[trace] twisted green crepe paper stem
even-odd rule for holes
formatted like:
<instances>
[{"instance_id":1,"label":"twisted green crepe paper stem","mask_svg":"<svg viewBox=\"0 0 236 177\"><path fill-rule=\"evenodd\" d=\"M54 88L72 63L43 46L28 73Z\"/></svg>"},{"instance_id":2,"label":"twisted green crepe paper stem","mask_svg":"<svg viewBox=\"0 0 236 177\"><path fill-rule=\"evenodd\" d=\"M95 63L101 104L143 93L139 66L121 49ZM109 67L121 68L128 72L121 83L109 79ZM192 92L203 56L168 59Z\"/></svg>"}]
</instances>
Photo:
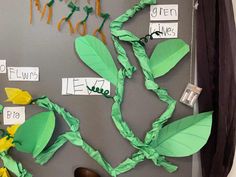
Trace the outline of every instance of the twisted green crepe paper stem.
<instances>
[{"instance_id":1,"label":"twisted green crepe paper stem","mask_svg":"<svg viewBox=\"0 0 236 177\"><path fill-rule=\"evenodd\" d=\"M118 57L117 58L120 63L125 69L125 73L128 78L131 78L133 73L136 71L136 68L130 64L130 63L127 56L125 51L123 47L119 44L118 40L113 36L112 35L112 39L116 50L118 54Z\"/></svg>"},{"instance_id":2,"label":"twisted green crepe paper stem","mask_svg":"<svg viewBox=\"0 0 236 177\"><path fill-rule=\"evenodd\" d=\"M99 151L95 150L88 144L83 140L79 132L80 131L75 131L75 129L74 128L71 132L67 132L59 136L53 145L46 149L40 154L36 157L36 161L37 163L42 165L48 162L53 156L56 152L60 148L67 142L69 141L76 146L80 147L81 148L92 158L101 166L112 176L115 177L120 174L128 171L132 169L139 163L143 161L145 157L142 152L139 152L132 155L131 158L128 158L115 168L112 168L112 167L104 158L100 153ZM72 128L73 128L72 124L79 121L78 120L78 119L74 117L68 112L65 111L65 109L54 103L44 96L33 101L35 102L32 102L36 104L41 107L42 107L51 111L54 111L63 116L63 117L66 122L70 122L68 125Z\"/></svg>"},{"instance_id":3,"label":"twisted green crepe paper stem","mask_svg":"<svg viewBox=\"0 0 236 177\"><path fill-rule=\"evenodd\" d=\"M145 76L145 85L148 90L152 90L154 92L158 95L160 99L168 104L167 110L163 113L161 117L153 123L152 128L146 135L145 139L145 143L142 143L134 134L129 128L127 124L123 120L121 113L121 105L123 98L124 80L126 76L124 72L123 79L121 76L121 72L119 72L119 81L115 97L114 98L115 102L112 109L112 115L113 121L123 137L130 141L133 146L141 151L144 154L138 154L141 156L145 155L145 158L152 159L155 165L162 166L170 172L176 171L177 167L169 163L154 150L149 144L158 137L158 134L161 129L163 125L172 115L176 105L176 101L169 96L166 90L160 89L158 85L154 82L154 78L151 71L148 61L149 60L144 49L142 45L137 42L137 37L130 32L129 31L121 30L123 23L127 21L131 18L138 12L148 5L156 3L156 0L141 0L139 4L137 4L132 8L128 10L122 15L112 22L110 26L113 37L112 38L114 42L116 50L118 54L118 58L124 67L125 67L128 62L127 56L125 51L116 38L120 40L127 41L131 43L133 47L134 52L139 61Z\"/></svg>"},{"instance_id":4,"label":"twisted green crepe paper stem","mask_svg":"<svg viewBox=\"0 0 236 177\"><path fill-rule=\"evenodd\" d=\"M7 169L13 173L18 177L32 177L32 173L31 175L26 169L24 169L21 163L17 162L10 157L7 153L8 152L2 152L1 154L0 152L0 157L2 160L4 165Z\"/></svg>"},{"instance_id":5,"label":"twisted green crepe paper stem","mask_svg":"<svg viewBox=\"0 0 236 177\"><path fill-rule=\"evenodd\" d=\"M0 114L4 113L3 112L4 107L0 104Z\"/></svg>"},{"instance_id":6,"label":"twisted green crepe paper stem","mask_svg":"<svg viewBox=\"0 0 236 177\"><path fill-rule=\"evenodd\" d=\"M46 96L43 96L33 101L32 104L36 104L41 107L50 110L48 111L52 111L56 112L63 117L64 121L65 120L72 131L77 131L79 128L80 124L79 120L72 115L63 108L56 104L50 101Z\"/></svg>"},{"instance_id":7,"label":"twisted green crepe paper stem","mask_svg":"<svg viewBox=\"0 0 236 177\"><path fill-rule=\"evenodd\" d=\"M62 115L63 119L67 122L71 130L71 132L67 132L59 136L53 145L51 146L36 157L36 162L42 165L48 162L60 147L61 147L68 141L69 141L76 146L81 147L84 151L88 153L89 156L96 160L98 164L99 164L110 174L115 177L116 175L113 169L109 163L105 160L99 152L95 150L83 140L78 130L79 128L79 120L73 116L63 108L49 100L48 98L44 96L38 99L34 100L33 104L34 103L41 107L42 107L51 111L55 111L56 112L60 115Z\"/></svg>"}]
</instances>

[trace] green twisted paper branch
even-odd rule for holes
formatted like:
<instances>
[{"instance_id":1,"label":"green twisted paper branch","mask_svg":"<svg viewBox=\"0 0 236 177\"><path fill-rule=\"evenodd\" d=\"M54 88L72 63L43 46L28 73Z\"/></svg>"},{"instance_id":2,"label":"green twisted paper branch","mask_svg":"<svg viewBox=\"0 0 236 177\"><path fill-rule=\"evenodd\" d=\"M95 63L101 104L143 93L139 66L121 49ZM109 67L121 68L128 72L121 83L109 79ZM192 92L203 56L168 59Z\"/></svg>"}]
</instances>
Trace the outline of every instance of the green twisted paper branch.
<instances>
[{"instance_id":1,"label":"green twisted paper branch","mask_svg":"<svg viewBox=\"0 0 236 177\"><path fill-rule=\"evenodd\" d=\"M7 153L8 152L2 152L0 153L0 157L2 160L4 165L7 169L13 173L18 177L32 177L32 173L31 175L26 169L24 169L21 163L17 162L10 157Z\"/></svg>"},{"instance_id":2,"label":"green twisted paper branch","mask_svg":"<svg viewBox=\"0 0 236 177\"><path fill-rule=\"evenodd\" d=\"M148 58L143 47L137 42L138 38L130 32L124 30L120 30L124 22L125 22L135 15L138 11L142 10L146 6L154 3L157 1L140 1L140 3L136 5L111 23L112 38L118 55L118 59L124 68L119 71L118 76L118 84L114 101L115 101L112 108L112 118L121 135L130 141L133 146L140 150L115 168L112 168L110 164L104 159L98 151L96 151L83 141L79 132L75 129L58 137L57 142L37 157L36 161L41 164L46 163L61 146L68 141L80 147L84 150L106 170L111 176L115 176L125 172L135 167L138 163L142 162L145 158L150 159L158 166L162 166L170 172L176 171L177 167L167 162L164 157L159 155L154 148L149 145L152 141L156 140L159 132L163 125L172 114L175 108L176 103L168 94L166 90L160 88L155 82L148 63ZM136 69L135 67L130 64L124 48L119 43L117 39L125 41L131 42L134 50L134 52L138 59L145 75L145 84L147 89L154 91L158 95L160 99L168 104L168 108L162 115L162 116L153 123L152 128L146 135L144 144L139 138L138 139L123 120L121 110L121 106L123 99L124 86L126 77L131 78ZM75 118L68 113L65 113L65 110L57 105L43 98L44 99L38 99L35 103L42 107L46 108L52 111L55 111L62 115L68 124L67 116ZM98 153L98 155L93 155Z\"/></svg>"},{"instance_id":3,"label":"green twisted paper branch","mask_svg":"<svg viewBox=\"0 0 236 177\"><path fill-rule=\"evenodd\" d=\"M152 73L148 62L149 60L145 51L144 47L138 42L137 37L130 32L125 30L121 30L123 23L127 21L131 18L138 12L148 5L156 3L156 0L149 1L141 0L139 4L137 4L132 8L128 10L122 15L112 22L110 26L113 40L115 45L116 50L118 54L118 59L124 68L124 72L120 71L119 74L118 84L116 92L116 96L114 98L115 102L112 108L112 115L113 121L119 131L123 137L127 139L134 147L140 150L147 159L151 159L158 166L162 166L170 172L176 171L177 167L172 165L164 160L164 157L160 157L154 148L149 145L152 141L157 139L159 131L160 131L164 124L172 115L175 108L176 102L174 99L169 96L166 90L162 89L154 82L154 78ZM168 104L166 111L162 114L160 118L155 121L152 125L152 128L146 135L144 144L139 138L138 139L123 120L121 110L121 104L123 100L124 83L125 77L131 77L133 70L130 68L135 68L128 62L128 58L124 49L119 43L118 39L131 43L135 54L140 64L142 69L145 76L145 85L147 89L152 91L156 93L160 99Z\"/></svg>"}]
</instances>

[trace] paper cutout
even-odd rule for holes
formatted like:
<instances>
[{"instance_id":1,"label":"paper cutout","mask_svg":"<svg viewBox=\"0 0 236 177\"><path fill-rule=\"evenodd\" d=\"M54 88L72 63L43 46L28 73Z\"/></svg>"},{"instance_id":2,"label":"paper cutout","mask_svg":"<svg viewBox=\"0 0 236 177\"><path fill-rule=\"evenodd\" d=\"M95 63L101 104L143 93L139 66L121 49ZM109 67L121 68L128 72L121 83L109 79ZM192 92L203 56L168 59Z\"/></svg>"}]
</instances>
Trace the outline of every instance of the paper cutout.
<instances>
[{"instance_id":1,"label":"paper cutout","mask_svg":"<svg viewBox=\"0 0 236 177\"><path fill-rule=\"evenodd\" d=\"M184 42L183 40L179 39L171 39L173 40L169 40L162 42L156 46L156 47L150 59L150 66L153 74L155 78L160 77L164 75L170 71L189 51L189 45Z\"/></svg>"},{"instance_id":2,"label":"paper cutout","mask_svg":"<svg viewBox=\"0 0 236 177\"><path fill-rule=\"evenodd\" d=\"M17 129L19 128L19 125L14 125L12 126L7 128L7 132L3 131L5 130L0 129L1 130L0 133L1 131L0 139L1 137L0 142L0 153L1 153L10 149L10 148L15 146L14 141L13 143L13 138Z\"/></svg>"},{"instance_id":3,"label":"paper cutout","mask_svg":"<svg viewBox=\"0 0 236 177\"><path fill-rule=\"evenodd\" d=\"M74 34L74 30L71 20L70 20L73 15L75 12L80 10L81 9L77 6L76 5L76 4L71 1L70 2L68 5L68 6L71 10L71 12L66 16L62 17L62 18L58 23L57 27L58 31L61 31L61 27L64 22L67 23L68 23L69 28L70 30L70 34Z\"/></svg>"},{"instance_id":4,"label":"paper cutout","mask_svg":"<svg viewBox=\"0 0 236 177\"><path fill-rule=\"evenodd\" d=\"M46 13L47 7L48 9L47 24L49 24L51 23L51 21L53 13L53 7L52 7L55 2L55 0L50 0L49 2L45 3L45 6L44 4L43 9L41 13L41 21L43 19Z\"/></svg>"},{"instance_id":5,"label":"paper cutout","mask_svg":"<svg viewBox=\"0 0 236 177\"><path fill-rule=\"evenodd\" d=\"M35 6L36 6L38 12L39 11L40 13L41 7L40 0L30 0L30 14L29 21L31 25L32 23L33 9L33 1Z\"/></svg>"},{"instance_id":6,"label":"paper cutout","mask_svg":"<svg viewBox=\"0 0 236 177\"><path fill-rule=\"evenodd\" d=\"M150 12L150 17L151 21L163 21L178 20L178 4L163 4L159 5L151 5Z\"/></svg>"},{"instance_id":7,"label":"paper cutout","mask_svg":"<svg viewBox=\"0 0 236 177\"><path fill-rule=\"evenodd\" d=\"M102 94L98 94L91 91L86 87L88 87L92 88L94 86L100 88L98 89L108 90L109 93L110 91L110 82L109 82L102 78L62 78L62 95L100 95Z\"/></svg>"},{"instance_id":8,"label":"paper cutout","mask_svg":"<svg viewBox=\"0 0 236 177\"><path fill-rule=\"evenodd\" d=\"M111 67L107 67L107 53L110 55L106 48L105 60L102 56L99 60L97 58L91 57L96 50L101 49L99 45L96 47L91 47L96 42L96 38L88 41L87 40L83 41L87 36L76 39L76 49L79 55L83 54L82 60L92 69L106 79L112 82L115 78L117 82L114 82L117 87L112 108L112 118L114 123L121 135L129 141L132 146L138 150L131 157L124 160L121 164L114 168L103 158L99 151L94 149L83 140L79 131L79 121L63 108L52 102L46 97L42 97L34 100L33 103L48 110L56 112L64 118L71 130L59 136L53 145L46 149L36 157L36 161L40 164L45 164L55 153L62 145L69 141L74 145L80 147L102 166L111 176L115 177L120 174L128 171L135 167L139 163L147 159L152 160L155 165L163 167L169 172L173 172L177 170L178 167L165 160L165 156L159 154L155 147L151 145L153 142L157 141L159 133L164 125L172 115L175 109L176 101L168 95L167 90L161 88L154 82L154 78L149 64L149 60L143 46L137 41L140 39L130 32L125 30L121 30L123 23L127 21L140 11L147 5L156 3L156 0L140 0L139 4L134 5L134 6L112 22L111 27L112 37L118 56L117 58L123 67L118 73L116 67L114 67L116 72L116 76L108 79L106 77L111 76L103 73L108 71ZM145 85L147 89L153 91L158 97L162 101L168 104L167 108L160 117L156 119L152 125L152 129L147 133L143 141L138 138L132 131L123 119L121 108L123 99L125 79L133 77L131 76L135 71L135 67L131 65L124 49L120 44L119 41L125 41L130 43L143 71L145 78ZM112 57L108 57L109 62L112 61L112 66L115 66ZM104 50L99 50L97 53L101 52L103 54ZM78 41L82 44L77 45ZM115 73L112 70L110 74Z\"/></svg>"},{"instance_id":9,"label":"paper cutout","mask_svg":"<svg viewBox=\"0 0 236 177\"><path fill-rule=\"evenodd\" d=\"M4 125L10 125L21 124L25 122L25 107L4 107L3 116Z\"/></svg>"},{"instance_id":10,"label":"paper cutout","mask_svg":"<svg viewBox=\"0 0 236 177\"><path fill-rule=\"evenodd\" d=\"M202 88L199 87L195 85L188 83L188 84L184 91L180 100L180 102L188 106L193 107L194 107L195 103L196 103L198 98L200 95L202 91Z\"/></svg>"},{"instance_id":11,"label":"paper cutout","mask_svg":"<svg viewBox=\"0 0 236 177\"><path fill-rule=\"evenodd\" d=\"M7 169L5 168L0 168L0 176L3 177L10 177L10 174L9 174Z\"/></svg>"},{"instance_id":12,"label":"paper cutout","mask_svg":"<svg viewBox=\"0 0 236 177\"><path fill-rule=\"evenodd\" d=\"M152 37L157 38L177 38L178 36L178 23L150 23L149 32L149 34L154 33L152 32L159 31L163 33L160 35L155 35Z\"/></svg>"},{"instance_id":13,"label":"paper cutout","mask_svg":"<svg viewBox=\"0 0 236 177\"><path fill-rule=\"evenodd\" d=\"M6 60L0 60L0 73L6 73L7 70L6 67L7 69L6 64Z\"/></svg>"},{"instance_id":14,"label":"paper cutout","mask_svg":"<svg viewBox=\"0 0 236 177\"><path fill-rule=\"evenodd\" d=\"M106 40L106 36L102 30L103 27L105 23L108 19L110 16L108 13L101 13L101 17L103 18L103 21L99 28L94 30L93 35L96 36L98 35L96 34L99 34L101 38L101 39L105 45L106 44L107 44Z\"/></svg>"},{"instance_id":15,"label":"paper cutout","mask_svg":"<svg viewBox=\"0 0 236 177\"><path fill-rule=\"evenodd\" d=\"M83 8L86 13L86 16L84 20L77 22L75 29L76 32L79 32L80 35L83 36L87 34L87 22L89 15L93 12L93 8L91 7L86 6ZM83 28L83 31L81 32L80 28L81 24Z\"/></svg>"},{"instance_id":16,"label":"paper cutout","mask_svg":"<svg viewBox=\"0 0 236 177\"><path fill-rule=\"evenodd\" d=\"M168 125L161 129L159 136L156 141L152 142L151 146L155 147L159 154L171 157L182 157L189 156L199 151L206 143L210 135L212 123L212 112L206 112L200 114L189 116L176 121Z\"/></svg>"},{"instance_id":17,"label":"paper cutout","mask_svg":"<svg viewBox=\"0 0 236 177\"><path fill-rule=\"evenodd\" d=\"M107 48L101 41L96 38L92 36L87 35L87 36L77 38L75 41L75 45L76 51L79 56L83 62L96 72L98 74L105 79L109 81L114 85L118 84L117 83L117 74L118 72L111 55Z\"/></svg>"},{"instance_id":18,"label":"paper cutout","mask_svg":"<svg viewBox=\"0 0 236 177\"><path fill-rule=\"evenodd\" d=\"M97 16L101 16L101 0L96 0L96 14Z\"/></svg>"},{"instance_id":19,"label":"paper cutout","mask_svg":"<svg viewBox=\"0 0 236 177\"><path fill-rule=\"evenodd\" d=\"M14 141L20 142L21 143L16 143L16 149L19 151L27 153L32 153L33 157L35 157L41 152L42 152L45 147L49 141L51 137L55 127L55 117L53 112L41 112L43 113L36 114L34 115L30 118L23 124L20 127L16 132L15 136L14 137Z\"/></svg>"},{"instance_id":20,"label":"paper cutout","mask_svg":"<svg viewBox=\"0 0 236 177\"><path fill-rule=\"evenodd\" d=\"M29 93L29 92L21 90L22 89L14 88L5 88L5 92L6 92L8 99L4 101L7 102L12 102L14 104L22 105L26 105L30 104L32 100L32 96Z\"/></svg>"},{"instance_id":21,"label":"paper cutout","mask_svg":"<svg viewBox=\"0 0 236 177\"><path fill-rule=\"evenodd\" d=\"M0 104L0 115L3 111L4 107Z\"/></svg>"},{"instance_id":22,"label":"paper cutout","mask_svg":"<svg viewBox=\"0 0 236 177\"><path fill-rule=\"evenodd\" d=\"M18 177L32 177L32 175L28 172L26 171L28 170L24 169L21 163L17 162L10 157L7 153L8 152L2 152L1 154L0 152L0 157L2 160L4 165L7 169L13 173Z\"/></svg>"},{"instance_id":23,"label":"paper cutout","mask_svg":"<svg viewBox=\"0 0 236 177\"><path fill-rule=\"evenodd\" d=\"M37 67L8 67L8 77L9 81L39 81L39 68Z\"/></svg>"}]
</instances>

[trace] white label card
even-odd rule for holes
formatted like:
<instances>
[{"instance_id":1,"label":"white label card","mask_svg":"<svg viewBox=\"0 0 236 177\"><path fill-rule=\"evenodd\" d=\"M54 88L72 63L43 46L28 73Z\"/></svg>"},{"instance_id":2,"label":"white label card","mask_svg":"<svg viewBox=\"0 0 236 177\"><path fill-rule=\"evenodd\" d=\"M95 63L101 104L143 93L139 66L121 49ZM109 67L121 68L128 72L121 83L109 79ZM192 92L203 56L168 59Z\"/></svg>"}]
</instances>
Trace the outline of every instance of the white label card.
<instances>
[{"instance_id":1,"label":"white label card","mask_svg":"<svg viewBox=\"0 0 236 177\"><path fill-rule=\"evenodd\" d=\"M178 4L170 4L166 5L151 5L150 10L150 17L151 21L165 21L178 20Z\"/></svg>"},{"instance_id":2,"label":"white label card","mask_svg":"<svg viewBox=\"0 0 236 177\"><path fill-rule=\"evenodd\" d=\"M6 60L0 60L0 73L6 73L7 69L6 64Z\"/></svg>"},{"instance_id":3,"label":"white label card","mask_svg":"<svg viewBox=\"0 0 236 177\"><path fill-rule=\"evenodd\" d=\"M25 107L21 107L23 106L19 107L4 107L3 113L3 117L4 125L8 125L23 124L25 121Z\"/></svg>"},{"instance_id":4,"label":"white label card","mask_svg":"<svg viewBox=\"0 0 236 177\"><path fill-rule=\"evenodd\" d=\"M11 81L39 81L39 68L37 67L9 67L7 68L8 70L8 80Z\"/></svg>"},{"instance_id":5,"label":"white label card","mask_svg":"<svg viewBox=\"0 0 236 177\"><path fill-rule=\"evenodd\" d=\"M94 86L104 90L108 90L110 94L110 82L102 78L62 78L62 95L102 95L89 90L87 87L91 88Z\"/></svg>"},{"instance_id":6,"label":"white label card","mask_svg":"<svg viewBox=\"0 0 236 177\"><path fill-rule=\"evenodd\" d=\"M177 38L178 36L178 23L150 23L149 34L154 33L152 32L159 31L163 33L159 35L154 34L153 37L154 38Z\"/></svg>"}]
</instances>

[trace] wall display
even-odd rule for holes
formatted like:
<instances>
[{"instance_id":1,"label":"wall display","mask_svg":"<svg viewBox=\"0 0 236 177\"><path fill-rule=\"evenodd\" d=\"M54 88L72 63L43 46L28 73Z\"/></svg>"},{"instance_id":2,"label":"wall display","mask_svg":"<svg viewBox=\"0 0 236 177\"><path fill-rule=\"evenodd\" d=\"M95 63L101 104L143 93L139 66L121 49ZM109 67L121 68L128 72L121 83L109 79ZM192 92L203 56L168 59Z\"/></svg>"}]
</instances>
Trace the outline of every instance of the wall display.
<instances>
[{"instance_id":1,"label":"wall display","mask_svg":"<svg viewBox=\"0 0 236 177\"><path fill-rule=\"evenodd\" d=\"M77 166L88 166L98 172L103 176L143 176L143 172L151 174L157 174L161 177L174 176L166 172L176 172L175 176L189 176L191 163L189 158L183 158L191 155L199 150L206 143L210 133L212 112L201 113L196 115L191 115L191 111L176 102L162 86L168 87L170 93L182 92L184 77L176 83L173 79L181 73L188 72L184 67L186 55L189 51L188 38L159 41L154 40L151 34L145 36L148 32L148 21L140 21L144 28L139 28L141 34L135 35L138 29L134 26L129 29L135 23L128 23L128 29L122 29L125 22L130 21L135 22L136 18L144 19L149 15L148 10L149 5L156 4L155 0L145 0L130 2L107 2L98 0L82 2L63 1L71 10L69 15L61 19L58 25L59 31L68 24L71 34L76 32L81 33L71 44L67 42L72 36L64 35L64 29L58 37L59 32L52 32L39 47L36 41L31 41L28 45L27 40L22 47L31 46L28 55L40 56L41 60L30 59L23 63L25 67L35 65L40 67L40 82L9 82L2 77L8 99L9 104L4 103L5 108L12 104L17 105L26 105L27 120L12 133L2 130L1 142L7 146L0 154L4 167L17 176L25 177L38 176L43 177L48 176L65 176L72 175ZM103 81L110 82L111 86L102 87L98 84L86 85L85 91L91 94L100 94L101 96L92 97L80 96L76 94L66 97L61 95L65 89L74 85L68 84L74 76L80 78L97 77L97 73ZM47 17L47 23L53 24L52 16L58 16L56 1L32 1L31 5L39 10L41 18ZM111 37L105 24L109 18L113 19L110 25L112 41L105 36ZM25 157L24 153L30 153L37 164L43 165L42 167L35 165L30 157ZM176 85L174 90L164 84L167 81ZM141 81L144 76L144 84L132 85L131 93L129 85ZM92 12L93 7L99 21L95 22ZM154 30L155 35L164 35L162 30ZM108 14L101 11L101 7L112 10ZM9 65L16 66L14 59L8 61ZM156 95L161 104L156 107L155 97ZM87 70L80 60L95 72ZM142 97L148 90L154 93L149 95ZM14 161L16 155L23 164L24 168L21 163ZM133 18L138 12L146 15ZM83 8L86 13L74 13ZM109 8L115 5L119 12ZM2 58L11 58L4 52ZM90 123L95 125L91 128L85 127ZM34 52L34 45L41 49ZM56 35L54 40L49 39L51 35ZM132 53L136 57L139 66L133 58ZM124 7L119 7L119 3L125 3ZM150 50L149 44L156 43ZM135 95L130 103L126 101ZM170 122L171 117L178 120ZM179 12L179 21L183 18ZM129 43L131 49L123 43ZM85 112L89 112L91 116L86 116ZM47 29L42 24L40 29ZM30 30L38 29L31 26ZM179 36L184 36L181 30ZM186 113L179 113L180 109ZM156 119L149 119L155 115ZM9 148L16 149L9 152ZM49 59L50 53L54 54ZM30 168L30 173L25 170ZM44 40L40 36L39 41ZM55 39L56 45L52 45ZM165 170L159 170L159 166ZM115 162L112 156L116 157ZM44 4L42 9L40 4ZM76 24L76 29L72 24ZM60 41L64 41L62 46ZM136 109L132 111L132 106ZM41 96L41 94L50 96Z\"/></svg>"},{"instance_id":2,"label":"wall display","mask_svg":"<svg viewBox=\"0 0 236 177\"><path fill-rule=\"evenodd\" d=\"M82 36L87 34L87 22L89 15L93 12L93 8L91 7L86 6L82 9L86 12L86 16L85 19L76 23L75 28L73 26L71 19L75 12L76 12L80 11L79 2L78 0L70 0L62 1L64 0L60 0L58 1L64 2L70 10L70 12L68 15L61 18L58 23L57 26L58 31L61 31L62 25L67 22L69 29L71 35L77 32ZM95 7L95 11L96 15L101 17L102 19L103 17L103 21L99 28L95 29L93 33L94 36L99 35L104 43L106 43L106 37L102 30L103 27L110 15L107 13L102 13L101 10L101 2L100 0L96 0ZM47 24L51 24L53 13L53 6L55 2L55 0L51 0L43 5L43 9L41 11L41 4L39 0L35 1L35 5L37 9L41 14L41 21L44 17L48 9L47 18ZM33 8L33 0L30 0L30 24L32 24ZM81 24L83 28L83 30L81 33L80 26ZM87 3L90 4L90 1L88 0Z\"/></svg>"}]
</instances>

